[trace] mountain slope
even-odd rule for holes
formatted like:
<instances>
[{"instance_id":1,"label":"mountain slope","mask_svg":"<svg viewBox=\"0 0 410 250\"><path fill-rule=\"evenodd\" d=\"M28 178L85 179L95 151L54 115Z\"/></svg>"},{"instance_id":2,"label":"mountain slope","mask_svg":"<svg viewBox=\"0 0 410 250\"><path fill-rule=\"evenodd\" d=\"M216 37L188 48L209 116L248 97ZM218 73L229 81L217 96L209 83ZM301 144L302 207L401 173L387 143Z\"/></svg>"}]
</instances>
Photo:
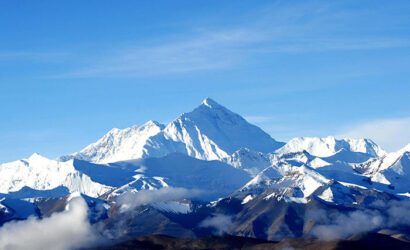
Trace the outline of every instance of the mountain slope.
<instances>
[{"instance_id":1,"label":"mountain slope","mask_svg":"<svg viewBox=\"0 0 410 250\"><path fill-rule=\"evenodd\" d=\"M247 148L254 151L266 153L272 152L284 144L277 142L261 129L249 123L243 118L220 105L208 97L201 105L189 113L183 114L177 119L168 125L164 131L165 137L169 138L177 142L183 142L186 146L187 154L196 158L209 160L220 159L229 155L242 148Z\"/></svg>"},{"instance_id":2,"label":"mountain slope","mask_svg":"<svg viewBox=\"0 0 410 250\"><path fill-rule=\"evenodd\" d=\"M388 185L388 188L395 192L410 193L410 144L399 150L377 158L369 160L363 163L355 165L354 168L365 176L369 177L371 181L378 182L383 184Z\"/></svg>"},{"instance_id":3,"label":"mountain slope","mask_svg":"<svg viewBox=\"0 0 410 250\"><path fill-rule=\"evenodd\" d=\"M241 148L248 148L254 151L267 153L275 150L284 145L284 143L278 142L258 127L247 122L245 119L229 110L211 99L207 97L202 104L191 112L182 114L175 120L166 126L151 121L140 127L132 127L121 130L117 129L112 130L99 140L77 153L59 159L66 160L74 158L99 163L104 163L134 159L153 157L161 157L170 153L179 152L198 159L209 160L219 160L230 155Z\"/></svg>"},{"instance_id":4,"label":"mountain slope","mask_svg":"<svg viewBox=\"0 0 410 250\"><path fill-rule=\"evenodd\" d=\"M212 200L224 197L239 188L250 180L250 176L245 172L229 165L218 161L207 161L196 159L180 153L173 153L166 156L158 158L150 158L128 161L114 163L116 166L133 171L135 180L114 190L109 196L116 196L126 191L148 189L156 189L169 186L174 187L184 188L190 191L199 191L201 199L206 200Z\"/></svg>"},{"instance_id":5,"label":"mountain slope","mask_svg":"<svg viewBox=\"0 0 410 250\"><path fill-rule=\"evenodd\" d=\"M96 142L91 144L82 150L69 156L60 157L61 160L66 160L74 158L88 161L96 163L106 163L124 160L141 158L145 156L144 145L150 137L159 133L165 126L154 121L150 121L139 127L135 126L121 130L116 128L113 129Z\"/></svg>"},{"instance_id":6,"label":"mountain slope","mask_svg":"<svg viewBox=\"0 0 410 250\"><path fill-rule=\"evenodd\" d=\"M75 169L73 160L62 162L48 159L36 153L27 159L6 163L0 165L0 193L6 194L11 192L15 192L27 187L36 190L51 190L61 187L66 187L70 193L75 192L80 192L93 197L96 197L110 190L110 187L93 181L89 176ZM59 190L64 191L64 189Z\"/></svg>"}]
</instances>

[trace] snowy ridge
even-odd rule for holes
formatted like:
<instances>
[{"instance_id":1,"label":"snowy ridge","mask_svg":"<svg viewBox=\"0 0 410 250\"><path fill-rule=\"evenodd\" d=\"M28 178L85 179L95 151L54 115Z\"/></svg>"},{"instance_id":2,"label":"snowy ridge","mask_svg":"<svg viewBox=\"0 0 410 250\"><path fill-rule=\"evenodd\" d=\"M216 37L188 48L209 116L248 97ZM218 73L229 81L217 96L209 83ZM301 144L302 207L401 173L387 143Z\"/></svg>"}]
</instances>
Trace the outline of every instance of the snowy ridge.
<instances>
[{"instance_id":1,"label":"snowy ridge","mask_svg":"<svg viewBox=\"0 0 410 250\"><path fill-rule=\"evenodd\" d=\"M74 158L88 161L96 163L105 163L118 161L132 159L141 158L145 156L146 152L144 149L145 144L149 138L159 133L165 126L154 121L150 121L139 127L135 126L121 130L116 128L113 129L96 142L91 144L79 152L69 156L62 157L61 160L66 160Z\"/></svg>"},{"instance_id":2,"label":"snowy ridge","mask_svg":"<svg viewBox=\"0 0 410 250\"><path fill-rule=\"evenodd\" d=\"M356 170L360 172L364 175L369 177L372 181L389 185L389 187L397 192L402 192L404 193L410 191L410 144L401 149L395 152L393 152L375 159L371 159L365 162L354 166Z\"/></svg>"},{"instance_id":3,"label":"snowy ridge","mask_svg":"<svg viewBox=\"0 0 410 250\"><path fill-rule=\"evenodd\" d=\"M406 193L410 188L410 158L409 147L408 146L396 152L374 158L363 163L355 163L359 158L350 158L351 154L346 154L347 149L341 149L333 155L328 157L317 157L310 154L306 151L271 155L270 160L271 165L260 172L250 181L242 187L239 191L245 194L254 195L272 189L274 190L264 198L268 199L281 197L290 202L305 202L307 198L314 195L324 201L334 203L349 203L355 201L351 196L351 189L363 188L370 189L374 189L394 194ZM364 154L360 152L359 155Z\"/></svg>"},{"instance_id":4,"label":"snowy ridge","mask_svg":"<svg viewBox=\"0 0 410 250\"><path fill-rule=\"evenodd\" d=\"M266 154L259 152L252 151L246 148L242 148L234 153L230 156L222 159L222 161L236 168L241 169L247 172L253 176L255 176L263 170L268 167L272 165L272 159L273 155L269 154Z\"/></svg>"},{"instance_id":5,"label":"snowy ridge","mask_svg":"<svg viewBox=\"0 0 410 250\"><path fill-rule=\"evenodd\" d=\"M259 152L272 152L282 146L285 143L277 142L261 129L254 125L248 123L245 119L222 106L211 99L207 97L202 104L191 112L183 114L165 127L155 122L151 121L140 127L132 127L121 130L117 129L112 130L99 140L77 153L60 158L63 160L74 158L88 161L96 163L106 163L133 159L153 157L161 157L176 152L183 153L198 159L209 160L219 160L227 157L242 148L247 148Z\"/></svg>"},{"instance_id":6,"label":"snowy ridge","mask_svg":"<svg viewBox=\"0 0 410 250\"><path fill-rule=\"evenodd\" d=\"M348 150L352 152L356 152L368 154L373 157L378 157L386 154L386 152L373 142L369 139L347 139L347 138L339 140L332 136L329 136L325 138L313 137L300 137L292 139L281 148L276 151L276 153L283 154L283 153L300 152L305 150L312 155L322 157L327 157L331 156L335 154L342 149Z\"/></svg>"},{"instance_id":7,"label":"snowy ridge","mask_svg":"<svg viewBox=\"0 0 410 250\"><path fill-rule=\"evenodd\" d=\"M364 168L367 173L378 172L386 170L395 164L406 152L410 152L410 143L404 147L396 152L392 152L375 159L372 159L360 165L363 169Z\"/></svg>"},{"instance_id":8,"label":"snowy ridge","mask_svg":"<svg viewBox=\"0 0 410 250\"><path fill-rule=\"evenodd\" d=\"M37 190L47 190L54 189L61 186L67 187L70 192L80 192L92 197L96 197L110 190L108 186L92 181L90 177L78 171L74 167L73 160L62 162L48 159L36 153L26 159L25 159L0 165L0 193L6 193L18 191L25 187L28 187Z\"/></svg>"},{"instance_id":9,"label":"snowy ridge","mask_svg":"<svg viewBox=\"0 0 410 250\"><path fill-rule=\"evenodd\" d=\"M208 97L201 105L189 113L183 114L165 128L165 136L175 141L185 143L188 155L197 158L211 160L220 159L229 155L242 148L247 148L254 151L266 153L271 152L283 145L283 143L277 142L261 129L249 123L243 118L220 105Z\"/></svg>"}]
</instances>

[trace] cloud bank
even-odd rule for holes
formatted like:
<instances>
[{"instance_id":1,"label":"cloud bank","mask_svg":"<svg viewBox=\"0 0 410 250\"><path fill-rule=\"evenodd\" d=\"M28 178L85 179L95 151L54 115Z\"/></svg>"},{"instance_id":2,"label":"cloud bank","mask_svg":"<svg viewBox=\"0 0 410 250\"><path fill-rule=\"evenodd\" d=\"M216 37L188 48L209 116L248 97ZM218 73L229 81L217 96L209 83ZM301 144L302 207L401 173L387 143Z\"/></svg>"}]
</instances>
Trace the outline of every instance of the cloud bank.
<instances>
[{"instance_id":1,"label":"cloud bank","mask_svg":"<svg viewBox=\"0 0 410 250\"><path fill-rule=\"evenodd\" d=\"M229 228L232 224L233 223L232 218L233 217L221 214L218 214L212 217L209 217L202 221L199 226L202 227L206 228L211 227L215 229L216 234L221 235L227 232Z\"/></svg>"},{"instance_id":2,"label":"cloud bank","mask_svg":"<svg viewBox=\"0 0 410 250\"><path fill-rule=\"evenodd\" d=\"M198 190L190 190L183 188L166 187L161 189L153 190L143 190L136 192L127 192L117 198L117 203L121 208L121 212L123 212L131 210L138 206L158 202L175 200L195 197L201 194L202 192Z\"/></svg>"},{"instance_id":3,"label":"cloud bank","mask_svg":"<svg viewBox=\"0 0 410 250\"><path fill-rule=\"evenodd\" d=\"M371 205L372 209L358 210L348 213L330 212L322 209L313 211L311 211L308 217L321 224L312 228L311 233L314 236L320 239L324 240L345 239L352 235L359 233L375 231L382 229L403 226L410 227L410 219L407 212L410 211L410 201L394 201L385 202L378 200Z\"/></svg>"},{"instance_id":4,"label":"cloud bank","mask_svg":"<svg viewBox=\"0 0 410 250\"><path fill-rule=\"evenodd\" d=\"M89 223L87 214L88 206L82 197L77 197L72 199L66 207L65 211L53 214L52 216L42 219L31 217L24 221L10 222L0 228L0 249L15 250L23 250L27 249L38 250L47 249L64 250L75 249L88 246L97 241L98 237Z\"/></svg>"}]
</instances>

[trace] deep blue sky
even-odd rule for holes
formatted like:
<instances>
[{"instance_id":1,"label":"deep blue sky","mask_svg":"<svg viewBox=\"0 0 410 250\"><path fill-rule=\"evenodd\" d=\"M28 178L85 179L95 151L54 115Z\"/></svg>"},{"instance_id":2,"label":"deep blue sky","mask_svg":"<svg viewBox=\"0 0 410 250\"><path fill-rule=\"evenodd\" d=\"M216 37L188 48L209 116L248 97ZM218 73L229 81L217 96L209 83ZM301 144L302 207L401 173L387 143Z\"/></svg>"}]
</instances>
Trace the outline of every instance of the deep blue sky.
<instances>
[{"instance_id":1,"label":"deep blue sky","mask_svg":"<svg viewBox=\"0 0 410 250\"><path fill-rule=\"evenodd\" d=\"M16 160L37 152L51 158L77 151L96 140L113 127L124 128L135 124L140 125L151 119L165 123L194 108L206 97L210 97L260 126L278 140L286 140L298 136L322 136L333 135L371 138L388 150L396 150L410 141L410 1L220 1L25 1L3 0L0 4L0 162Z\"/></svg>"}]
</instances>

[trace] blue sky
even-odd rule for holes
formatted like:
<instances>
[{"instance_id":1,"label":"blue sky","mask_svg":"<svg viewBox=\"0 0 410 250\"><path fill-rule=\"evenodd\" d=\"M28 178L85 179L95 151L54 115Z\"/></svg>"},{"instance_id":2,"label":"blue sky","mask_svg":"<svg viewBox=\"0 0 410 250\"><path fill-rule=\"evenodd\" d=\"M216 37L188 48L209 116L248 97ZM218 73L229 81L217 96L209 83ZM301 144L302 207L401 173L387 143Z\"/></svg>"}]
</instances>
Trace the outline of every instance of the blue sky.
<instances>
[{"instance_id":1,"label":"blue sky","mask_svg":"<svg viewBox=\"0 0 410 250\"><path fill-rule=\"evenodd\" d=\"M0 3L0 162L16 160L37 152L51 158L77 151L100 137L113 127L124 128L135 124L140 125L151 119L166 123L199 105L205 97L210 97L258 125L278 140L286 140L298 136L323 136L332 135L371 138L389 151L395 150L410 142L410 1L404 1L110 1L17 1L7 0Z\"/></svg>"}]
</instances>

